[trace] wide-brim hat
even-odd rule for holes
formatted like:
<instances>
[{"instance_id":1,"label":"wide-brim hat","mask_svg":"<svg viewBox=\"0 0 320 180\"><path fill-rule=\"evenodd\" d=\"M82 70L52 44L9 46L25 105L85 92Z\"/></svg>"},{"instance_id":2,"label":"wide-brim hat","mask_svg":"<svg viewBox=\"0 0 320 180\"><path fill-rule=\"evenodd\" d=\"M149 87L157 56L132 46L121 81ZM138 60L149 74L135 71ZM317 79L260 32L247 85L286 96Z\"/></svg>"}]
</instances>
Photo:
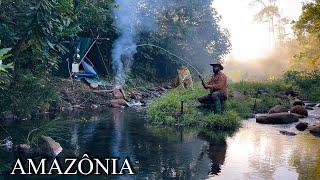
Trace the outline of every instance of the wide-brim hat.
<instances>
[{"instance_id":1,"label":"wide-brim hat","mask_svg":"<svg viewBox=\"0 0 320 180\"><path fill-rule=\"evenodd\" d=\"M214 62L209 64L212 66L219 66L222 71L224 69L223 65L219 62Z\"/></svg>"}]
</instances>

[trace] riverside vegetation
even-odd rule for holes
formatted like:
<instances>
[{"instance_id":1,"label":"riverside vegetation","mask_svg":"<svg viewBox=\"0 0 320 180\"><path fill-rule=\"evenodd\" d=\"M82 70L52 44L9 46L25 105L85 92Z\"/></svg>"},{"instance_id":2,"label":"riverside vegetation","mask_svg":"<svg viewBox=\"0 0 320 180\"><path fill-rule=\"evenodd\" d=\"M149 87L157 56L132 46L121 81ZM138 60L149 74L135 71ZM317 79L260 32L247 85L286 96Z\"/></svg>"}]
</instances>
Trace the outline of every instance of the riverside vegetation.
<instances>
[{"instance_id":1,"label":"riverside vegetation","mask_svg":"<svg viewBox=\"0 0 320 180\"><path fill-rule=\"evenodd\" d=\"M255 113L266 113L271 108L276 105L281 105L286 107L290 107L290 102L286 94L287 90L297 91L302 99L307 99L317 101L319 101L319 88L320 86L319 75L315 76L314 74L319 72L312 72L309 76L305 73L289 72L284 76L283 80L256 82L245 82L231 83L229 86L229 98L224 104L224 110L223 114L214 114L212 110L204 108L200 108L196 98L202 95L208 93L199 83L195 84L194 90L189 90L179 87L169 92L165 95L152 101L147 112L147 113L150 118L150 123L155 124L167 125L172 126L178 124L178 123L185 126L193 126L221 130L228 130L235 131L240 125L241 119L253 117ZM179 110L181 101L184 101L184 109L185 113L176 119L176 114Z\"/></svg>"}]
</instances>

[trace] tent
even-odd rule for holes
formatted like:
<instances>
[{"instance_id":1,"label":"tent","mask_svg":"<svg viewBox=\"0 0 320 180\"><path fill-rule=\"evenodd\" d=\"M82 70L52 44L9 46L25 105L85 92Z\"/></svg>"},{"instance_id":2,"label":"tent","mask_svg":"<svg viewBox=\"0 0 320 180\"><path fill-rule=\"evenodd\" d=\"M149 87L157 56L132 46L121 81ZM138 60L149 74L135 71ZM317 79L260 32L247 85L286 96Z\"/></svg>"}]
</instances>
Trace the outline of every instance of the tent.
<instances>
[{"instance_id":1,"label":"tent","mask_svg":"<svg viewBox=\"0 0 320 180\"><path fill-rule=\"evenodd\" d=\"M75 60L74 61L74 56L76 53L76 49L80 49L79 50L80 59L82 59L86 53L86 57L83 60L80 65L80 70L84 70L85 71L94 69L96 75L104 75L108 74L108 73L103 60L100 54L99 50L97 46L93 45L91 49L89 50L90 47L94 41L94 39L90 38L79 38L74 44L70 46L66 45L69 50L70 48L70 52L66 54L63 58L65 60L63 60L58 64L58 68L52 73L57 76L69 77L70 76L70 72L72 68L72 64Z\"/></svg>"},{"instance_id":2,"label":"tent","mask_svg":"<svg viewBox=\"0 0 320 180\"><path fill-rule=\"evenodd\" d=\"M58 69L53 74L57 76L70 77L70 73L74 78L83 79L90 83L97 83L100 85L108 86L112 86L111 84L99 79L98 73L102 75L107 74L107 70L98 48L95 44L96 40L89 38L79 38L72 47L69 47L69 49L74 49L63 58L66 60L61 61L58 65ZM72 63L79 63L79 72L72 73ZM78 59L76 57L78 53Z\"/></svg>"}]
</instances>

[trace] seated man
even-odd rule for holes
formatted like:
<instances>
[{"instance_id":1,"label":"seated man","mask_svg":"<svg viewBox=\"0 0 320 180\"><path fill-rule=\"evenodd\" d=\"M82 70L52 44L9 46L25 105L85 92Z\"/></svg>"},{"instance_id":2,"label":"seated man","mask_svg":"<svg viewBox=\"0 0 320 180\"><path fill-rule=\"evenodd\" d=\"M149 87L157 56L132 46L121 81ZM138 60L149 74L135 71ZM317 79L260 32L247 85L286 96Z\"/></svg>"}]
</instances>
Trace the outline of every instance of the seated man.
<instances>
[{"instance_id":1,"label":"seated man","mask_svg":"<svg viewBox=\"0 0 320 180\"><path fill-rule=\"evenodd\" d=\"M210 105L214 103L214 107L215 113L221 113L221 101L222 101L226 100L228 95L227 82L227 78L225 74L221 71L224 69L220 62L216 62L211 64L213 71L214 74L211 77L209 81L206 84L200 74L199 76L202 82L203 87L206 89L210 89L210 93L207 95L198 98L198 101L202 104Z\"/></svg>"}]
</instances>

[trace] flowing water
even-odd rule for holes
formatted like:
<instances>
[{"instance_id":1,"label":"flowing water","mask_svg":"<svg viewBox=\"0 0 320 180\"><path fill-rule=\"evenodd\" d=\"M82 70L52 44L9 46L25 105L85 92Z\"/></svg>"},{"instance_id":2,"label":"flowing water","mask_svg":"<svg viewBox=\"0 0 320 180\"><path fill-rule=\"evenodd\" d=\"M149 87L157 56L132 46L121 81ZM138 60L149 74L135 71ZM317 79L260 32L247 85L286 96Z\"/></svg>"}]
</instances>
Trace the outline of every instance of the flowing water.
<instances>
[{"instance_id":1,"label":"flowing water","mask_svg":"<svg viewBox=\"0 0 320 180\"><path fill-rule=\"evenodd\" d=\"M126 109L111 109L98 113L84 113L76 115L60 115L54 118L39 118L28 121L12 122L5 122L0 125L4 128L0 132L1 140L10 135L14 144L25 143L29 134L29 142L35 137L37 133L28 133L36 127L42 126L42 133L49 135L61 144L63 151L59 154L59 158L68 157L81 157L85 152L94 157L104 157L117 156L121 158L129 157L137 173L135 176L112 177L112 179L166 179L176 177L187 179L320 179L320 138L312 136L307 132L297 132L293 125L264 125L256 124L254 119L244 120L241 128L226 139L217 141L202 139L197 130L177 128L155 127L147 125L144 110ZM6 175L14 164L18 155L5 148L0 148L0 172L2 176L11 177ZM302 121L315 121L318 117L319 109L310 112L310 118ZM278 130L284 130L296 132L297 136L287 136L280 134ZM94 179L106 179L106 176L93 176ZM72 176L67 179L86 178L83 176Z\"/></svg>"}]
</instances>

